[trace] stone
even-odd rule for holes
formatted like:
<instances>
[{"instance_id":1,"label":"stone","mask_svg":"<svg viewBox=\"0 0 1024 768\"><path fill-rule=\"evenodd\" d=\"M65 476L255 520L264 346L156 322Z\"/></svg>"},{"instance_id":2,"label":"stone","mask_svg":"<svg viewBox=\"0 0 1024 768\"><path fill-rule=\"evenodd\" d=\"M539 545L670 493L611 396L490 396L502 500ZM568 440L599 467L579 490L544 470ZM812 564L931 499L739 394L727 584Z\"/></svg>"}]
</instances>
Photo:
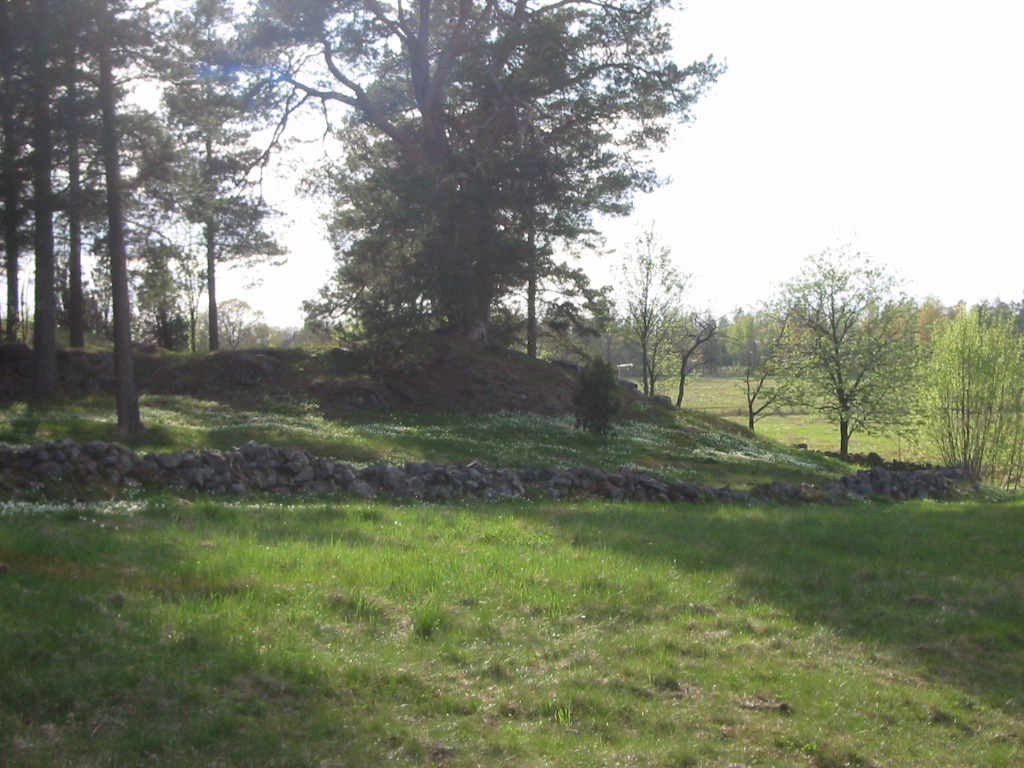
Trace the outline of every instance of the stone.
<instances>
[{"instance_id":1,"label":"stone","mask_svg":"<svg viewBox=\"0 0 1024 768\"><path fill-rule=\"evenodd\" d=\"M157 459L161 468L168 470L174 470L180 467L182 463L182 456L178 453L160 455Z\"/></svg>"},{"instance_id":2,"label":"stone","mask_svg":"<svg viewBox=\"0 0 1024 768\"><path fill-rule=\"evenodd\" d=\"M92 364L91 375L99 384L112 384L115 380L115 365L113 355L109 354L102 354L94 359Z\"/></svg>"},{"instance_id":3,"label":"stone","mask_svg":"<svg viewBox=\"0 0 1024 768\"><path fill-rule=\"evenodd\" d=\"M377 491L365 481L357 479L346 489L366 499L372 499L377 497Z\"/></svg>"}]
</instances>

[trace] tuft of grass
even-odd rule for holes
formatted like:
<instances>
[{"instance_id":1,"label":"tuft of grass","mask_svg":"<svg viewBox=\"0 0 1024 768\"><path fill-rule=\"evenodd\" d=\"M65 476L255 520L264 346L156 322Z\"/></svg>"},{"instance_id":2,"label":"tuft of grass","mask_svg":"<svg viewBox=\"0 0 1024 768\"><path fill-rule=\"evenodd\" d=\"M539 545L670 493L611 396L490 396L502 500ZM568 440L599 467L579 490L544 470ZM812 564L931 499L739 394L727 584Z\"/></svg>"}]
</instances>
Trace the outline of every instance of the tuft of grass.
<instances>
[{"instance_id":1,"label":"tuft of grass","mask_svg":"<svg viewBox=\"0 0 1024 768\"><path fill-rule=\"evenodd\" d=\"M88 504L0 502L0 674L0 750L5 768L51 765L438 765L615 765L1010 766L1024 762L1024 512L1020 502L779 508L533 502L444 506L343 500L179 499L170 492Z\"/></svg>"}]
</instances>

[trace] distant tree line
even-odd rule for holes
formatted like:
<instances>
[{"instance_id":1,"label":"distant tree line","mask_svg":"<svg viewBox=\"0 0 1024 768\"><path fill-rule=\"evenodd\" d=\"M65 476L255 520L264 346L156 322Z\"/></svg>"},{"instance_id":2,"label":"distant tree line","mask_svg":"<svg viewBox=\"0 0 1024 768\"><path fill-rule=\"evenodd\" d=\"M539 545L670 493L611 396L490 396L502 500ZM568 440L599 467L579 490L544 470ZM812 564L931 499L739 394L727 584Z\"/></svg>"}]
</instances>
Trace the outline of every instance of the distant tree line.
<instances>
[{"instance_id":1,"label":"distant tree line","mask_svg":"<svg viewBox=\"0 0 1024 768\"><path fill-rule=\"evenodd\" d=\"M738 380L750 430L762 419L783 409L801 408L815 411L837 428L839 455L848 456L853 435L893 431L919 441L943 463L967 467L974 475L1016 487L1020 484L1024 463L1024 301L994 301L948 307L933 299L914 301L902 292L896 280L864 255L841 247L808 258L802 271L759 307L718 318L686 304L688 277L677 272L668 250L648 231L638 239L624 261L617 305L600 323L602 333L580 334L553 344L543 352L555 356L600 354L651 396L675 387L677 405L682 404L687 376L726 373Z\"/></svg>"}]
</instances>

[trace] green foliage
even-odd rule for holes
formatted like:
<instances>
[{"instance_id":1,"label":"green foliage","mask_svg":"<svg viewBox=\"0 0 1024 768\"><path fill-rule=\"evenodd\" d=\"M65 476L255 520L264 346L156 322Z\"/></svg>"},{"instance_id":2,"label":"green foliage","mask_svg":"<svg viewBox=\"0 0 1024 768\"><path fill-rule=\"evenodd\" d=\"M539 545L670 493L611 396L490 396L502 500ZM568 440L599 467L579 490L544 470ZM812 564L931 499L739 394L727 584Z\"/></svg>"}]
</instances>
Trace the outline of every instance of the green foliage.
<instances>
[{"instance_id":1,"label":"green foliage","mask_svg":"<svg viewBox=\"0 0 1024 768\"><path fill-rule=\"evenodd\" d=\"M784 286L781 302L788 326L785 336L783 358L787 376L800 388L797 397L840 428L840 454L847 455L852 433L907 424L912 410L917 362L915 304L897 291L897 280L859 254L842 249L810 257L802 274Z\"/></svg>"},{"instance_id":2,"label":"green foliage","mask_svg":"<svg viewBox=\"0 0 1024 768\"><path fill-rule=\"evenodd\" d=\"M577 241L593 230L592 215L627 213L633 193L649 189L659 182L649 153L665 144L673 121L686 119L692 106L721 70L710 58L680 69L671 56L671 36L661 17L666 0L631 0L619 3L564 2L502 9L490 2L387 4L374 3L304 4L297 9L294 0L260 0L252 43L272 52L279 77L303 97L321 101L328 115L338 106L343 117L347 167L331 175L341 217L359 223L347 226L339 254L343 267L338 276L350 292L367 292L379 303L397 303L473 341L482 337L493 305L532 280L555 276L551 243ZM385 297L388 265L405 262L397 298ZM323 56L310 58L308 48L318 49Z\"/></svg>"},{"instance_id":3,"label":"green foliage","mask_svg":"<svg viewBox=\"0 0 1024 768\"><path fill-rule=\"evenodd\" d=\"M938 329L934 341L934 351L926 367L922 397L924 431L945 464L967 467L977 477L1018 486L1024 465L1024 369L1021 340L1015 333L1012 318L987 318L979 308L961 313Z\"/></svg>"},{"instance_id":4,"label":"green foliage","mask_svg":"<svg viewBox=\"0 0 1024 768\"><path fill-rule=\"evenodd\" d=\"M585 429L606 440L612 432L612 422L622 409L621 394L616 369L609 363L599 357L594 357L586 364L581 372L578 387L574 394L574 403L577 429Z\"/></svg>"},{"instance_id":5,"label":"green foliage","mask_svg":"<svg viewBox=\"0 0 1024 768\"><path fill-rule=\"evenodd\" d=\"M627 333L640 347L642 389L645 395L652 396L656 394L658 380L672 368L672 343L683 316L682 299L690 276L678 272L672 264L670 250L660 242L652 229L648 229L635 240L622 265L621 303L622 323Z\"/></svg>"}]
</instances>

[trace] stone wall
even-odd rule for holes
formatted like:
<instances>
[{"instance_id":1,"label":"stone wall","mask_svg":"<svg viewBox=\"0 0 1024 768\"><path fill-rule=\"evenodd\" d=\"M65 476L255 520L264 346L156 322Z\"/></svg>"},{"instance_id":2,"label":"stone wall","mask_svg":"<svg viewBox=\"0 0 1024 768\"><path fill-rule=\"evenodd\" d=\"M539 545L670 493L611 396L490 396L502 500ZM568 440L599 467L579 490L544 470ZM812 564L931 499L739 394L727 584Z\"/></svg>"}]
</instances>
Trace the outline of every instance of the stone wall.
<instances>
[{"instance_id":1,"label":"stone wall","mask_svg":"<svg viewBox=\"0 0 1024 768\"><path fill-rule=\"evenodd\" d=\"M269 446L252 442L230 451L192 450L172 453L140 455L123 445L98 441L81 444L65 439L18 451L0 443L0 490L16 494L24 489L67 483L74 488L101 487L111 490L133 485L176 488L235 495L258 491L282 494L344 492L365 498L385 496L447 502L460 498L480 499L597 497L620 501L705 502L753 503L814 501L832 503L865 498L905 499L952 498L962 495L971 480L963 470L946 468L897 472L877 467L846 476L824 487L796 486L778 481L750 491L703 487L690 482L669 482L645 473L588 468L496 469L476 463L462 465L410 462L403 465L375 464L361 467L315 455L307 451Z\"/></svg>"}]
</instances>

